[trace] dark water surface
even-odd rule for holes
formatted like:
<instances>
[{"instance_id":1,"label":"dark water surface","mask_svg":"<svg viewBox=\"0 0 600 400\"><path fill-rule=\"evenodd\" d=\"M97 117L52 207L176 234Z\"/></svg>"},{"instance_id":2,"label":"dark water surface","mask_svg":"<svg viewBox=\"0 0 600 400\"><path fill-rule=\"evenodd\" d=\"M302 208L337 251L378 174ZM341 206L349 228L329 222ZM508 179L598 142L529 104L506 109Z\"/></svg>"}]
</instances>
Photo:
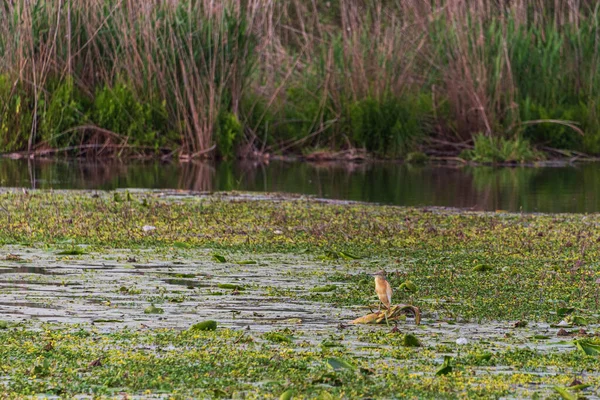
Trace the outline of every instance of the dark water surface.
<instances>
[{"instance_id":1,"label":"dark water surface","mask_svg":"<svg viewBox=\"0 0 600 400\"><path fill-rule=\"evenodd\" d=\"M588 164L554 167L464 167L430 166L417 167L392 163L353 164L336 163L320 164L271 162L267 165L226 162L216 164L196 162L190 163L75 161L16 160L0 159L0 187L9 187L110 190L119 188L184 189L199 191L222 191L237 190L299 193L334 199L343 199L411 206L445 206L485 210L499 210L533 212L600 212L600 164Z\"/></svg>"}]
</instances>

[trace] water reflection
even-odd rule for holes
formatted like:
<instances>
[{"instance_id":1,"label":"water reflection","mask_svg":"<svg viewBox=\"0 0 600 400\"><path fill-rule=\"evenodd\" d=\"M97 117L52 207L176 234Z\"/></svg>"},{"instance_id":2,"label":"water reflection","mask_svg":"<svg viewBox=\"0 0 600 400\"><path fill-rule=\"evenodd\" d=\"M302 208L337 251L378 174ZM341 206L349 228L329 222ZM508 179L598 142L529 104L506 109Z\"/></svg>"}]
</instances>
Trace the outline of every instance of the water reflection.
<instances>
[{"instance_id":1,"label":"water reflection","mask_svg":"<svg viewBox=\"0 0 600 400\"><path fill-rule=\"evenodd\" d=\"M184 163L138 162L125 163L110 161L20 160L0 159L0 186L66 189L86 189L147 188L158 189L173 188L200 191L240 190L302 193L328 198L356 200L389 204L423 206L446 206L485 210L503 210L533 212L596 212L600 210L600 164L588 164L576 166L536 168L518 167L514 168L470 167L459 168L435 166L415 167L393 163L353 164L328 163L318 164L272 162L268 165L244 162L227 162L216 164L197 162Z\"/></svg>"}]
</instances>

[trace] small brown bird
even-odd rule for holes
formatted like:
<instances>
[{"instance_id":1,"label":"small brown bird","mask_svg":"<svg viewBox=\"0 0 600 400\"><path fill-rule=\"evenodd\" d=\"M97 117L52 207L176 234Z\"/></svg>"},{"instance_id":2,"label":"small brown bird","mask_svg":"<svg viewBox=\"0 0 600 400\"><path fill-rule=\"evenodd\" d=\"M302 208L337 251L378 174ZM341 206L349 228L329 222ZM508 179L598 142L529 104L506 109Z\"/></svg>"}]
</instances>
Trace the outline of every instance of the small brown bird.
<instances>
[{"instance_id":1,"label":"small brown bird","mask_svg":"<svg viewBox=\"0 0 600 400\"><path fill-rule=\"evenodd\" d=\"M386 271L382 270L374 274L375 281L375 290L378 296L381 303L389 310L391 306L392 290L391 286L386 279ZM379 312L381 309L381 304L379 304Z\"/></svg>"}]
</instances>

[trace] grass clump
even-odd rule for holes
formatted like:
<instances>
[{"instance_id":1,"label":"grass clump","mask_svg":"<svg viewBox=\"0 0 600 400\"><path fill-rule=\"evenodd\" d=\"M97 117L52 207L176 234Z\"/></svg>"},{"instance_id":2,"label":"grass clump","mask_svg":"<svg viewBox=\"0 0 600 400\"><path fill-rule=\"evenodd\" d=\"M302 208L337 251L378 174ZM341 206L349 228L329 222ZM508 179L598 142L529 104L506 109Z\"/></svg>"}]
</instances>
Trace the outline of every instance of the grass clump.
<instances>
[{"instance_id":1,"label":"grass clump","mask_svg":"<svg viewBox=\"0 0 600 400\"><path fill-rule=\"evenodd\" d=\"M545 155L533 149L528 141L521 138L517 138L513 140L509 139L490 137L480 134L474 138L474 149L463 151L460 156L466 159L480 163L522 163L543 160Z\"/></svg>"}]
</instances>

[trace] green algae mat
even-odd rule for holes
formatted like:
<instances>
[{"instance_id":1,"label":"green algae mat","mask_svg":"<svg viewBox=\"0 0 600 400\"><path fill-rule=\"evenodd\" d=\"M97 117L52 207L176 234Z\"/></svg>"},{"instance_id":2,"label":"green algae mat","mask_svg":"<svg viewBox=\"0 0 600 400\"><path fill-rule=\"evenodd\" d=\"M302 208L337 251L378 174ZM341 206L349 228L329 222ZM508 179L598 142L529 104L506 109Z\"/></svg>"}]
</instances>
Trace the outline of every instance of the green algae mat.
<instances>
[{"instance_id":1,"label":"green algae mat","mask_svg":"<svg viewBox=\"0 0 600 400\"><path fill-rule=\"evenodd\" d=\"M545 215L465 212L438 208L401 208L276 195L257 195L246 193L131 192L3 191L0 195L0 398L40 397L45 398L235 398L239 399L438 398L597 398L600 379L600 349L598 303L600 296L600 215ZM384 268L394 289L393 304L412 304L421 310L419 325L410 315L382 324L355 325L350 322L378 310L371 273Z\"/></svg>"}]
</instances>

